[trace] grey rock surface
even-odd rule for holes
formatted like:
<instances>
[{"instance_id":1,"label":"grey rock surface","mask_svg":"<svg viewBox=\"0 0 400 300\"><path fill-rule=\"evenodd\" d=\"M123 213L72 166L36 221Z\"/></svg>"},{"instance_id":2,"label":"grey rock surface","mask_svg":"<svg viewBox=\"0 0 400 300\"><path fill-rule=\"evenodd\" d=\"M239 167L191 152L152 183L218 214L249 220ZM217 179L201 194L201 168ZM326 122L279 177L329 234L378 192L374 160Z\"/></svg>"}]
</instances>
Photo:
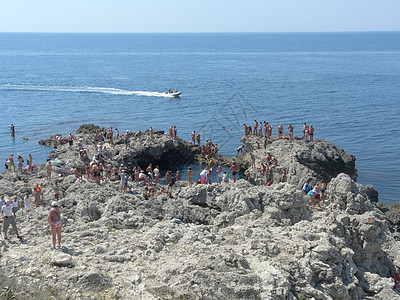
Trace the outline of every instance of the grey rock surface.
<instances>
[{"instance_id":1,"label":"grey rock surface","mask_svg":"<svg viewBox=\"0 0 400 300\"><path fill-rule=\"evenodd\" d=\"M105 180L100 184L76 181L75 176L55 176L61 191L60 207L62 214L63 247L61 251L50 250L51 241L50 228L46 220L53 196L53 182L47 182L45 165L38 166L31 176L27 173L2 173L0 181L0 191L8 197L16 195L21 199L24 192L31 190L34 184L41 184L44 198L38 208L23 208L17 214L17 225L24 238L21 243L11 231L8 240L0 240L0 273L54 287L58 291L60 299L318 299L400 299L390 276L398 273L400 266L400 246L394 226L396 219L388 220L387 212L375 202L376 198L369 188L355 182L354 157L324 141L316 141L314 145L302 145L302 141L278 140L269 144L271 153L277 156L279 165L289 169L288 182L264 186L254 185L244 180L216 185L195 185L191 187L185 182L178 182L173 188L171 194L157 194L147 200L143 197L144 187L134 184L128 185L136 193L121 193L119 181ZM173 141L161 134L153 144L144 134L144 140L125 151L123 144L111 146L109 161L128 165L140 160L145 153L151 153L152 158L171 153L178 155L188 147L184 141ZM310 207L309 198L298 186L304 177L311 177L314 182L327 179L326 203L322 206ZM63 160L66 168L79 163L76 149L63 145L50 152L51 159ZM90 134L80 134L89 151L94 151ZM54 175L63 174L62 166L53 169ZM256 149L257 160L263 160L264 153Z\"/></svg>"}]
</instances>

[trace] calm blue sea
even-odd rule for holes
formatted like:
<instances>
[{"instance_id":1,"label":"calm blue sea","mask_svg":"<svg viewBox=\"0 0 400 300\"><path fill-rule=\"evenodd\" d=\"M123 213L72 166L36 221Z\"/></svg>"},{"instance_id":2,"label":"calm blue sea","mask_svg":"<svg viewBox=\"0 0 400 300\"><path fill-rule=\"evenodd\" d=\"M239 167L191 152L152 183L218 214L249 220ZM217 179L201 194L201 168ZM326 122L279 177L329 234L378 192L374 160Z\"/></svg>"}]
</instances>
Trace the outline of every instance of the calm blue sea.
<instances>
[{"instance_id":1,"label":"calm blue sea","mask_svg":"<svg viewBox=\"0 0 400 300\"><path fill-rule=\"evenodd\" d=\"M150 127L167 130L172 123L177 126L179 136L189 139L191 130L200 131L204 138L211 138L220 145L222 154L233 154L242 135L244 122L252 124L254 119L268 121L276 127L281 123L287 128L289 122L295 125L295 134L300 135L303 121L315 126L315 137L326 139L356 156L359 180L363 184L373 184L379 191L381 203L391 204L400 200L400 140L399 136L400 96L400 32L381 32L377 33L281 33L251 34L50 34L0 33L0 159L5 161L10 153L21 153L25 158L30 151L35 163L44 162L50 149L40 146L37 141L56 133L67 134L74 131L84 122L120 128L120 132L127 130L145 130ZM179 99L164 97L160 93L170 88L182 90L184 95ZM11 139L9 129L11 122L16 126L16 138ZM233 130L227 132L222 126Z\"/></svg>"}]
</instances>

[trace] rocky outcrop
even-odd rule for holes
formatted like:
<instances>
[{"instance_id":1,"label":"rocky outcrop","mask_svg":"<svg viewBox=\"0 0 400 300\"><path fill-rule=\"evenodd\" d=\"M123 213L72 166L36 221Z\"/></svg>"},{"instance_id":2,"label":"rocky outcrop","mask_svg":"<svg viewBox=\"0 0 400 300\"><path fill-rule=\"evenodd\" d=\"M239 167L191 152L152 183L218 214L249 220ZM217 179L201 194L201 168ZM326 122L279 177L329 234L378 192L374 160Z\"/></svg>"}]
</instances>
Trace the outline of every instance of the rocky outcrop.
<instances>
[{"instance_id":1,"label":"rocky outcrop","mask_svg":"<svg viewBox=\"0 0 400 300\"><path fill-rule=\"evenodd\" d=\"M396 274L400 266L400 245L391 223L375 202L376 195L370 189L355 182L350 175L333 168L328 171L319 171L322 165L335 165L325 160L333 159L347 170L353 170L351 157L325 142L311 147L279 141L270 143L271 153L277 156L278 162L297 172L286 183L275 183L271 186L258 186L243 180L217 185L197 185L190 187L187 182L177 182L170 194L157 194L147 200L143 197L144 187L129 183L130 193L120 193L118 181L105 181L100 185L90 182L84 183L69 175L57 178L61 192L60 204L63 224L63 250L50 250L50 230L46 221L49 205L53 198L52 184L45 180L45 166L41 165L31 174L5 173L0 180L0 189L9 196L16 194L20 197L36 183L41 184L44 196L40 208L21 209L17 215L18 226L24 239L21 243L11 232L7 241L0 240L0 273L43 286L50 286L59 291L58 299L224 299L228 296L232 299L400 299L390 276ZM113 160L127 164L137 162L147 151L158 157L172 150L180 152L179 141L171 141L161 133L152 143L145 134L140 145L132 144L128 152L118 146L113 147ZM310 208L308 197L297 187L301 176L321 176L314 180L329 178L325 206ZM65 160L66 165L74 163L76 150L63 146L50 153ZM126 157L133 150L131 161ZM84 144L86 135L82 135Z\"/></svg>"},{"instance_id":2,"label":"rocky outcrop","mask_svg":"<svg viewBox=\"0 0 400 300\"><path fill-rule=\"evenodd\" d=\"M357 177L355 165L356 158L352 155L337 147L333 144L320 139L308 143L302 139L296 138L285 138L279 139L276 137L269 138L266 150L264 150L264 139L258 136L251 135L242 138L242 142L246 145L246 154L235 159L243 166L250 171L251 176L257 184L264 178L260 174L260 163L266 163L266 155L268 152L276 157L278 165L269 176L275 182L279 182L281 177L281 169L287 169L287 182L295 185L300 186L307 180L313 185L322 180L328 182L342 172L348 174L353 180ZM256 162L256 168L251 168L250 152L254 153ZM257 141L260 145L260 149L257 149Z\"/></svg>"}]
</instances>

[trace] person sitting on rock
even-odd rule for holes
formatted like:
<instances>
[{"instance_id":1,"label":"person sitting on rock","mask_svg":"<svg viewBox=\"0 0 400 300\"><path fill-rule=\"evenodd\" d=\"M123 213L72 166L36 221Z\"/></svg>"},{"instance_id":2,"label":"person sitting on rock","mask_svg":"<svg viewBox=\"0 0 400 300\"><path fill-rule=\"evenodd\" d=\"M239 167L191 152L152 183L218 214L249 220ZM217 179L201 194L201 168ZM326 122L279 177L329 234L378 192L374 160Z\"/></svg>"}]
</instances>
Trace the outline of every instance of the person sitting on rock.
<instances>
[{"instance_id":1,"label":"person sitting on rock","mask_svg":"<svg viewBox=\"0 0 400 300\"><path fill-rule=\"evenodd\" d=\"M270 178L267 182L266 186L270 186L274 183L273 182Z\"/></svg>"},{"instance_id":2,"label":"person sitting on rock","mask_svg":"<svg viewBox=\"0 0 400 300\"><path fill-rule=\"evenodd\" d=\"M245 180L247 180L249 183L251 179L251 177L249 169L246 173Z\"/></svg>"}]
</instances>

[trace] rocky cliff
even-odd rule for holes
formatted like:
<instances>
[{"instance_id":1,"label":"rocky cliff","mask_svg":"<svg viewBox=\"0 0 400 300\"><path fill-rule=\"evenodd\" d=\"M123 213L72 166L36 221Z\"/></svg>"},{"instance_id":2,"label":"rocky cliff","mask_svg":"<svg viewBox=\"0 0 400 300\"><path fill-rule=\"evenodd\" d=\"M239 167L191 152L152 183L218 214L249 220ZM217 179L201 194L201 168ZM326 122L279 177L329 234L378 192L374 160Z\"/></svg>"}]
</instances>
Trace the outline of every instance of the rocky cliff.
<instances>
[{"instance_id":1,"label":"rocky cliff","mask_svg":"<svg viewBox=\"0 0 400 300\"><path fill-rule=\"evenodd\" d=\"M277 157L278 165L288 169L288 181L281 184L276 177L272 186L258 186L243 180L220 185L197 185L190 188L186 182L178 182L170 194L157 194L148 200L143 197L144 187L130 184L133 193L120 193L118 181L105 181L100 185L91 182L81 183L69 175L57 178L61 191L60 203L63 225L63 250L50 250L50 229L46 219L49 205L53 198L52 185L45 180L45 165L38 166L34 174L2 173L0 181L0 191L10 197L16 194L20 197L36 183L41 183L45 198L39 208L23 209L17 213L17 224L24 238L20 242L13 234L9 234L9 239L0 241L0 268L6 282L12 278L26 287L45 289L58 299L400 299L391 276L398 273L400 265L399 241L392 225L376 203L375 195L370 189L355 182L354 157L324 140L306 144L299 140L276 140L267 145L267 150ZM111 147L110 161L117 163L133 164L151 152L151 159L166 159L165 153L174 153L179 157L192 147L181 140L173 141L161 134L155 141L149 141L145 135L141 143L126 150L122 144ZM326 205L310 208L308 196L298 187L305 176L315 182L325 179L328 183ZM50 158L64 159L68 166L79 163L76 149L63 145L50 153ZM253 137L244 140L250 151L255 151L257 161L262 161L265 154L262 150L250 149ZM86 132L81 136L90 151L95 151ZM248 156L243 155L243 166L249 167Z\"/></svg>"}]
</instances>

